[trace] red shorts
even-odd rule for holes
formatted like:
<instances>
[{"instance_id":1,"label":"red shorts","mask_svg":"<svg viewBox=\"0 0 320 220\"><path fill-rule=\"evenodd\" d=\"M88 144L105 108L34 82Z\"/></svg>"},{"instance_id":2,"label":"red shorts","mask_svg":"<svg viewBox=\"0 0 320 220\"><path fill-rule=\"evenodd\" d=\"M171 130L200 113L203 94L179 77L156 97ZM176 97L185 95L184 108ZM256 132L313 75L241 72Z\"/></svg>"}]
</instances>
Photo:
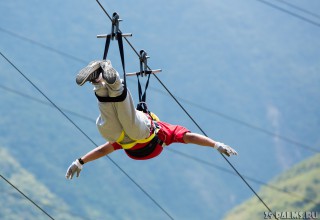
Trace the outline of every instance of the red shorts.
<instances>
[{"instance_id":1,"label":"red shorts","mask_svg":"<svg viewBox=\"0 0 320 220\"><path fill-rule=\"evenodd\" d=\"M160 127L160 129L157 134L159 139L163 141L165 144L167 146L173 143L185 143L183 139L184 134L191 131L180 125L172 125L165 122L158 121L157 123ZM157 156L162 152L163 148L161 145L157 145L153 152L147 156L142 158L136 158L128 154L127 154L130 158L138 160L143 160L150 159ZM132 148L129 150L133 150L142 148L148 144L149 143L145 143L141 144L137 144ZM116 151L117 150L122 149L121 145L115 142L112 145Z\"/></svg>"}]
</instances>

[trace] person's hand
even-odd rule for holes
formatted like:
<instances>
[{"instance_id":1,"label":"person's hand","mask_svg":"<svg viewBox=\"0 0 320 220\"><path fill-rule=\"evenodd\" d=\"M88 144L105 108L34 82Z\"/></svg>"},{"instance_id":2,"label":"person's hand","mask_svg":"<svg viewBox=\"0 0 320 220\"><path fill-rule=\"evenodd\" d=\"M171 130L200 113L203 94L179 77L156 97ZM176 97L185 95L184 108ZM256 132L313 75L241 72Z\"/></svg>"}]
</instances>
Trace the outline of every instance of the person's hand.
<instances>
[{"instance_id":1,"label":"person's hand","mask_svg":"<svg viewBox=\"0 0 320 220\"><path fill-rule=\"evenodd\" d=\"M215 143L216 148L219 152L228 156L234 155L238 155L238 154L234 149L229 146L224 144L225 143L216 142L216 145Z\"/></svg>"},{"instance_id":2,"label":"person's hand","mask_svg":"<svg viewBox=\"0 0 320 220\"><path fill-rule=\"evenodd\" d=\"M66 173L65 177L68 179L72 179L75 173L76 173L76 177L79 177L81 171L83 166L80 163L78 159L72 163L69 167Z\"/></svg>"}]
</instances>

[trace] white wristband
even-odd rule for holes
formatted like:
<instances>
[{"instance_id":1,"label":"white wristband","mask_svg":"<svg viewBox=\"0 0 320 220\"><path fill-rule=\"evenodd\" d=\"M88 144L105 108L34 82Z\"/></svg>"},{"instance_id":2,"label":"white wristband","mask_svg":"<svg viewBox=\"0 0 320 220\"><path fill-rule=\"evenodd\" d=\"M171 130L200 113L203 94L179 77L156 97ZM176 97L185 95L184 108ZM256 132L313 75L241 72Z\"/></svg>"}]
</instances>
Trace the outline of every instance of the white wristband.
<instances>
[{"instance_id":1,"label":"white wristband","mask_svg":"<svg viewBox=\"0 0 320 220\"><path fill-rule=\"evenodd\" d=\"M225 144L222 144L224 143L219 142L216 141L214 147L216 149L220 148L218 147Z\"/></svg>"},{"instance_id":2,"label":"white wristband","mask_svg":"<svg viewBox=\"0 0 320 220\"><path fill-rule=\"evenodd\" d=\"M83 165L81 164L80 163L78 159L75 161L75 165L80 169L82 169Z\"/></svg>"}]
</instances>

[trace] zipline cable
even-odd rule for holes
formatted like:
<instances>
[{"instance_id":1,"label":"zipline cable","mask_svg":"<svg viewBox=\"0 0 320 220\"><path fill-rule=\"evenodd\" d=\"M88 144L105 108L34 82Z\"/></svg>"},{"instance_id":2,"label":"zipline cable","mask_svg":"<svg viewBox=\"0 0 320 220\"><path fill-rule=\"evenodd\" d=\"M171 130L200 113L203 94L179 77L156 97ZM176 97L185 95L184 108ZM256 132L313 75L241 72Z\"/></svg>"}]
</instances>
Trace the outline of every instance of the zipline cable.
<instances>
[{"instance_id":1,"label":"zipline cable","mask_svg":"<svg viewBox=\"0 0 320 220\"><path fill-rule=\"evenodd\" d=\"M264 0L255 0L257 1L264 4L269 6L273 8L288 14L297 18L301 20L309 23L314 25L318 27L320 27L320 23L313 21L300 15L283 8L279 6L272 3L268 2Z\"/></svg>"},{"instance_id":2,"label":"zipline cable","mask_svg":"<svg viewBox=\"0 0 320 220\"><path fill-rule=\"evenodd\" d=\"M221 155L225 160L232 168L238 175L248 187L256 196L260 201L276 219L278 219L272 211L268 206L263 200L255 191L250 185L243 177L239 172L227 158L222 154ZM181 108L188 116L194 123L205 136L208 136L193 118L186 110L181 104L174 96L169 90L155 74L153 74L155 77L164 88L170 95ZM111 21L113 21L112 20L108 13L104 8L99 1L100 0L95 0L107 15ZM139 58L141 58L140 57L137 51L132 45L126 37L125 39L126 41L135 52ZM148 70L152 70L147 64L145 65L150 69Z\"/></svg>"},{"instance_id":3,"label":"zipline cable","mask_svg":"<svg viewBox=\"0 0 320 220\"><path fill-rule=\"evenodd\" d=\"M165 148L166 150L178 155L187 159L190 159L197 162L217 169L221 171L226 172L230 174L237 175L237 174L225 168L204 160L179 151L171 148ZM316 205L319 205L320 203L308 198L306 198L293 192L283 189L279 188L275 186L254 178L247 176L243 175L245 179L258 184L263 185L274 190L296 197L303 199L303 201L306 201L312 203ZM55 108L49 103L45 102L41 100L25 94L19 92L4 86L0 84L0 88L4 89L5 91L14 93L28 99L30 99L41 104L51 106L49 107ZM95 124L95 120L86 116L64 108L59 107L62 109L62 110L82 119L90 122Z\"/></svg>"},{"instance_id":4,"label":"zipline cable","mask_svg":"<svg viewBox=\"0 0 320 220\"><path fill-rule=\"evenodd\" d=\"M23 97L40 103L51 107L56 108L49 103L40 99L34 97L13 89L6 86L0 84L0 88L4 90L15 94ZM73 115L88 121L92 121L92 118L89 117L70 110L65 108L59 107L61 110L65 112Z\"/></svg>"},{"instance_id":5,"label":"zipline cable","mask_svg":"<svg viewBox=\"0 0 320 220\"><path fill-rule=\"evenodd\" d=\"M262 185L271 189L276 190L285 194L287 194L290 196L291 196L302 199L307 202L312 203L316 205L320 205L320 201L318 202L313 200L309 198L305 198L305 197L296 193L289 191L285 189L282 189L273 185L264 182L248 176L243 175L244 178L252 182ZM187 158L202 164L215 168L219 170L233 175L237 175L237 174L228 169L225 168L204 160L176 150L171 148L166 148L166 150L176 154L183 157Z\"/></svg>"},{"instance_id":6,"label":"zipline cable","mask_svg":"<svg viewBox=\"0 0 320 220\"><path fill-rule=\"evenodd\" d=\"M275 0L282 3L290 7L298 10L314 17L320 19L320 15L317 14L305 9L295 5L286 1L282 0Z\"/></svg>"},{"instance_id":7,"label":"zipline cable","mask_svg":"<svg viewBox=\"0 0 320 220\"><path fill-rule=\"evenodd\" d=\"M302 143L295 140L293 140L287 137L270 131L260 127L238 119L227 115L209 108L200 105L196 103L194 103L189 100L179 97L177 97L177 99L186 103L194 107L196 107L212 114L214 114L233 122L239 124L268 135L271 136L278 138L288 143L294 144L294 145L304 149L318 153L320 153L320 150Z\"/></svg>"},{"instance_id":8,"label":"zipline cable","mask_svg":"<svg viewBox=\"0 0 320 220\"><path fill-rule=\"evenodd\" d=\"M70 215L72 215L73 218L77 217L77 219L81 219L86 220L90 218L87 216L81 215L81 216L77 213L70 211L66 209L61 208L57 208L57 206L49 204L45 204L41 202L37 201L39 202L35 202L40 206L44 206L53 210L56 212L62 213ZM20 191L14 192L11 190L7 190L5 191L1 191L2 194L6 194L8 196L14 197L14 199L26 200L25 199L25 198L17 195L21 193L18 192ZM15 187L19 189L17 186ZM5 178L8 179L8 178L9 177ZM7 181L6 183L8 184Z\"/></svg>"},{"instance_id":9,"label":"zipline cable","mask_svg":"<svg viewBox=\"0 0 320 220\"><path fill-rule=\"evenodd\" d=\"M69 117L66 114L40 89L24 74L3 54L0 50L0 55L15 69L28 81L31 85L49 101L61 114L83 134L94 146L98 147L98 146L82 129ZM126 176L152 201L153 201L155 205L163 211L169 218L173 220L174 219L158 202L147 192L124 170L111 158L107 155L106 157Z\"/></svg>"},{"instance_id":10,"label":"zipline cable","mask_svg":"<svg viewBox=\"0 0 320 220\"><path fill-rule=\"evenodd\" d=\"M43 48L44 49L54 52L58 54L69 58L75 60L79 62L85 63L86 61L84 60L69 54L44 44L29 38L23 36L15 33L11 31L5 29L1 27L0 26L0 31L15 37L28 42L32 44L38 45L38 46Z\"/></svg>"},{"instance_id":11,"label":"zipline cable","mask_svg":"<svg viewBox=\"0 0 320 220\"><path fill-rule=\"evenodd\" d=\"M315 152L320 152L320 150L315 148L308 146L307 145L287 137L270 131L260 127L238 119L227 115L222 113L202 106L198 104L194 103L189 100L184 99L176 96L177 99L190 105L194 107L199 108L203 110L211 113L228 120L235 123L248 127L256 131L264 133L268 135L273 136L280 139L284 141L295 145L296 146ZM36 41L19 35L11 31L9 31L0 27L0 31L1 31L17 38L21 40L24 40L28 42L36 45L42 47L42 48L66 57L84 64L87 64L87 62L79 58L56 49L45 45ZM150 85L150 89L166 95L169 95L151 86ZM128 41L126 42L130 45L132 44ZM125 40L127 40L126 37Z\"/></svg>"},{"instance_id":12,"label":"zipline cable","mask_svg":"<svg viewBox=\"0 0 320 220\"><path fill-rule=\"evenodd\" d=\"M28 200L41 211L47 216L51 219L54 220L54 218L47 212L43 209L29 197L20 190L7 179L2 175L0 173L0 177L10 185L22 195Z\"/></svg>"}]
</instances>

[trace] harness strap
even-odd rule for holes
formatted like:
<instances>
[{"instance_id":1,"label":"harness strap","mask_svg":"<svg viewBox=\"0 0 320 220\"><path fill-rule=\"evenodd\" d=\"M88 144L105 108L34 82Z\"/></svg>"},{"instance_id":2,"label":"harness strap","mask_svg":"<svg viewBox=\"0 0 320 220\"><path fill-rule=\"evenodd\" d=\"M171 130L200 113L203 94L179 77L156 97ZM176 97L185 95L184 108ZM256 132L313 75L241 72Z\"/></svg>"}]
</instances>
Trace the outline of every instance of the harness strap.
<instances>
[{"instance_id":1,"label":"harness strap","mask_svg":"<svg viewBox=\"0 0 320 220\"><path fill-rule=\"evenodd\" d=\"M156 134L154 131L148 138L139 140L135 140L134 142L126 144L120 144L117 140L117 143L121 145L124 150L129 149L133 147L137 144L140 143L140 144L144 143L148 143L148 142L152 141L152 140L156 135ZM121 134L120 137L124 137L125 136ZM123 132L124 134L124 131Z\"/></svg>"},{"instance_id":2,"label":"harness strap","mask_svg":"<svg viewBox=\"0 0 320 220\"><path fill-rule=\"evenodd\" d=\"M124 86L124 89L121 95L116 97L106 97L98 96L95 92L95 95L99 101L100 102L121 102L125 100L127 96L127 88L128 87Z\"/></svg>"},{"instance_id":3,"label":"harness strap","mask_svg":"<svg viewBox=\"0 0 320 220\"><path fill-rule=\"evenodd\" d=\"M126 74L125 68L124 51L123 47L122 34L120 30L116 33L116 36L118 43L121 60L123 72L123 83L124 89L121 95L116 97L102 97L95 94L97 98L100 102L121 102L125 100L127 96ZM103 58L103 60L106 60L109 48L110 42L110 40L113 35L113 34L109 35L108 35L106 39L105 48Z\"/></svg>"},{"instance_id":4,"label":"harness strap","mask_svg":"<svg viewBox=\"0 0 320 220\"><path fill-rule=\"evenodd\" d=\"M137 106L137 110L142 111L146 113L148 113L148 109L145 103L146 103L146 94L149 83L150 78L152 71L148 71L147 60L149 58L144 50L141 50L140 53L140 72L138 75L137 73L138 89L139 102ZM142 76L146 75L147 73L148 75L147 80L145 86L144 92L142 94L142 87L139 79L141 75Z\"/></svg>"},{"instance_id":5,"label":"harness strap","mask_svg":"<svg viewBox=\"0 0 320 220\"><path fill-rule=\"evenodd\" d=\"M105 46L103 58L103 60L106 60L110 44L111 35L107 35Z\"/></svg>"},{"instance_id":6,"label":"harness strap","mask_svg":"<svg viewBox=\"0 0 320 220\"><path fill-rule=\"evenodd\" d=\"M145 139L135 140L133 142L126 144L121 144L121 140L122 142L125 136L125 132L123 130L116 142L124 149L129 149L133 147L137 144L140 144L147 143L153 140L154 137L157 136L157 132L159 131L160 127L158 123L155 120L154 121L150 115L152 122L152 129L150 133L151 133L149 137Z\"/></svg>"},{"instance_id":7,"label":"harness strap","mask_svg":"<svg viewBox=\"0 0 320 220\"><path fill-rule=\"evenodd\" d=\"M133 157L137 158L141 158L149 156L155 149L157 145L158 145L162 146L164 142L161 140L159 138L156 134L150 143L145 146L142 148L134 150L127 149L125 150L127 154Z\"/></svg>"},{"instance_id":8,"label":"harness strap","mask_svg":"<svg viewBox=\"0 0 320 220\"><path fill-rule=\"evenodd\" d=\"M123 78L124 82L124 86L126 89L126 74L125 67L124 52L123 45L122 36L122 32L120 31L117 32L117 37L118 43L120 54L122 66L124 75Z\"/></svg>"}]
</instances>

